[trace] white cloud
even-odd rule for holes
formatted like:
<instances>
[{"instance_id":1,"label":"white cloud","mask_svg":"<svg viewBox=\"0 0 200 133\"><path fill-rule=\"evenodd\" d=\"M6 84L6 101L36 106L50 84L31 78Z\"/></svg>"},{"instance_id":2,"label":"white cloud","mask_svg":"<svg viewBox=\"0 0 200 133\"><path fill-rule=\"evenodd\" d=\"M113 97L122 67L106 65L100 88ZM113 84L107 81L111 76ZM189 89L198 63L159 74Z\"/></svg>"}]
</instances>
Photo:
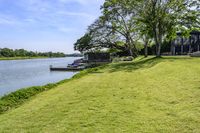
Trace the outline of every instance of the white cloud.
<instances>
[{"instance_id":1,"label":"white cloud","mask_svg":"<svg viewBox=\"0 0 200 133\"><path fill-rule=\"evenodd\" d=\"M90 19L94 19L93 20L97 17L88 13L80 12L74 12L64 11L60 11L56 13L59 13L57 14L68 16L75 16L82 17Z\"/></svg>"},{"instance_id":2,"label":"white cloud","mask_svg":"<svg viewBox=\"0 0 200 133\"><path fill-rule=\"evenodd\" d=\"M62 32L66 33L77 32L78 30L74 28L62 27L58 27L57 29Z\"/></svg>"},{"instance_id":3,"label":"white cloud","mask_svg":"<svg viewBox=\"0 0 200 133\"><path fill-rule=\"evenodd\" d=\"M57 0L61 3L64 3L65 4L74 2L79 4L83 6L89 5L100 4L104 4L102 3L106 0Z\"/></svg>"},{"instance_id":4,"label":"white cloud","mask_svg":"<svg viewBox=\"0 0 200 133\"><path fill-rule=\"evenodd\" d=\"M3 25L16 25L21 23L15 18L9 15L1 14L0 15L0 24Z\"/></svg>"},{"instance_id":5,"label":"white cloud","mask_svg":"<svg viewBox=\"0 0 200 133\"><path fill-rule=\"evenodd\" d=\"M3 18L0 18L0 24L1 24L5 25L3 24L9 25L13 25L14 24L13 21Z\"/></svg>"},{"instance_id":6,"label":"white cloud","mask_svg":"<svg viewBox=\"0 0 200 133\"><path fill-rule=\"evenodd\" d=\"M48 1L38 0L19 0L22 1L17 3L20 5L20 6L28 11L37 12L45 12L49 10L51 10L52 6Z\"/></svg>"}]
</instances>

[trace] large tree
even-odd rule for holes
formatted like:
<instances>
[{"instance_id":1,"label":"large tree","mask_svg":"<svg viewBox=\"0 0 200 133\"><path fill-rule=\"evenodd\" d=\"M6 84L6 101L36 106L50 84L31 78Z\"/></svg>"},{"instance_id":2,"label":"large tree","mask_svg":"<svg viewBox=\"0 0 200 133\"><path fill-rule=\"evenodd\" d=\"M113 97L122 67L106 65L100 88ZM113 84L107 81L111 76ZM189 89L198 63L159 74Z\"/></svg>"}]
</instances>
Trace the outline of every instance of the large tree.
<instances>
[{"instance_id":1,"label":"large tree","mask_svg":"<svg viewBox=\"0 0 200 133\"><path fill-rule=\"evenodd\" d=\"M79 50L81 52L91 51L99 49L106 49L104 48L111 49L117 49L123 51L127 50L126 49L120 37L114 34L113 33L112 29L106 27L103 22L101 17L98 19L92 24L88 27L88 31L87 32L84 36L77 40L77 41L74 45L75 50Z\"/></svg>"},{"instance_id":2,"label":"large tree","mask_svg":"<svg viewBox=\"0 0 200 133\"><path fill-rule=\"evenodd\" d=\"M93 46L92 44L91 46L91 39L92 39L90 34L88 33L87 32L84 36L77 40L77 41L74 45L74 49L79 51L82 52L89 50L94 47Z\"/></svg>"},{"instance_id":3,"label":"large tree","mask_svg":"<svg viewBox=\"0 0 200 133\"><path fill-rule=\"evenodd\" d=\"M91 40L91 44L92 42L93 46L104 48L112 49L116 49L124 51L127 49L126 46L125 46L122 38L121 35L115 33L112 28L108 28L106 24L105 26L105 22L103 17L100 17L99 19L95 21L92 25L89 26L88 30L90 34L92 39Z\"/></svg>"},{"instance_id":4,"label":"large tree","mask_svg":"<svg viewBox=\"0 0 200 133\"><path fill-rule=\"evenodd\" d=\"M164 40L169 40L171 41L176 38L177 32L188 32L200 26L199 21L200 16L199 10L200 0L106 0L101 9L102 11L102 16L89 26L87 33L75 43L75 49L82 51L90 50L97 48L113 48L118 49L129 52L131 56L137 56L138 54L136 45L138 40L143 40L145 48L145 54L147 57L147 47L150 41L154 40L156 46L156 50L157 56L161 56L161 46Z\"/></svg>"},{"instance_id":5,"label":"large tree","mask_svg":"<svg viewBox=\"0 0 200 133\"><path fill-rule=\"evenodd\" d=\"M134 4L132 0L106 0L103 6L102 7L103 16L102 18L104 22L104 26L108 29L112 31L112 34L116 36L119 40L120 39L122 44L123 44L127 51L129 51L130 55L135 57L139 54L138 53L136 46L136 43L139 38L138 39L138 35L135 29L136 29L135 21L136 11L135 12L134 8L130 8L129 4Z\"/></svg>"},{"instance_id":6,"label":"large tree","mask_svg":"<svg viewBox=\"0 0 200 133\"><path fill-rule=\"evenodd\" d=\"M138 19L145 27L146 29L146 33L150 33L153 37L156 45L156 50L157 56L161 56L161 46L164 39L168 39L171 40L175 38L178 31L184 32L185 31L189 31L193 29L198 27L199 20L198 15L199 1L197 0L144 0L139 2L141 8L140 9L140 15Z\"/></svg>"}]
</instances>

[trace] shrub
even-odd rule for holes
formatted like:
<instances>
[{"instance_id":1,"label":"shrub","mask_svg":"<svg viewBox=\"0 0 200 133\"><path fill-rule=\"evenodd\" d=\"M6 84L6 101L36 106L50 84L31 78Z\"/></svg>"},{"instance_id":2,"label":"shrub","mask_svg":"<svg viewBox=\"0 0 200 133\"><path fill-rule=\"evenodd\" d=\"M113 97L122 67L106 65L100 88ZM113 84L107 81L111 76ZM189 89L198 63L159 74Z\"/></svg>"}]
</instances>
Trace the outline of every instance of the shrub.
<instances>
[{"instance_id":1,"label":"shrub","mask_svg":"<svg viewBox=\"0 0 200 133\"><path fill-rule=\"evenodd\" d=\"M192 57L200 57L200 51L192 53L189 55Z\"/></svg>"},{"instance_id":2,"label":"shrub","mask_svg":"<svg viewBox=\"0 0 200 133\"><path fill-rule=\"evenodd\" d=\"M53 88L57 86L57 84L47 84L49 85L42 86L38 86L27 88L21 89L17 91L11 93L2 97L1 99L0 97L0 113L2 113L11 109L12 108L18 107L20 105L26 101L31 97L39 93Z\"/></svg>"}]
</instances>

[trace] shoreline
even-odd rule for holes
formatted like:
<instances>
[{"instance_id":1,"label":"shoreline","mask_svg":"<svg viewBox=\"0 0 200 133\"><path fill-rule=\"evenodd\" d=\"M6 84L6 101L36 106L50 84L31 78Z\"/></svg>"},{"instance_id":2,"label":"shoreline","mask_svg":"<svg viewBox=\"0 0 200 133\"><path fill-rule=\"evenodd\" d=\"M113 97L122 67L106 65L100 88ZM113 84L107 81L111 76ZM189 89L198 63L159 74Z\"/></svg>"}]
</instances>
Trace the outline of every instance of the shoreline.
<instances>
[{"instance_id":1,"label":"shoreline","mask_svg":"<svg viewBox=\"0 0 200 133\"><path fill-rule=\"evenodd\" d=\"M35 59L45 59L58 58L80 58L78 57L77 57L73 56L75 57L71 56L68 56L64 57L0 57L0 61L13 60L22 60Z\"/></svg>"},{"instance_id":2,"label":"shoreline","mask_svg":"<svg viewBox=\"0 0 200 133\"><path fill-rule=\"evenodd\" d=\"M102 66L95 68L84 69L86 70L81 71L70 78L69 79L65 79L55 83L51 83L41 86L35 86L24 88L19 89L13 92L11 92L7 94L0 96L0 115L8 111L18 107L30 99L38 94L39 94L46 91L53 89L60 85L76 79L78 79L92 72L99 70Z\"/></svg>"},{"instance_id":3,"label":"shoreline","mask_svg":"<svg viewBox=\"0 0 200 133\"><path fill-rule=\"evenodd\" d=\"M38 94L42 93L42 92L50 90L56 87L61 84L65 83L72 80L78 73L71 77L72 78L62 80L55 83L49 83L45 85L39 86L32 86L25 88L21 88L15 91L5 94L1 96L0 97L0 115L10 110L18 107L27 101L31 98Z\"/></svg>"},{"instance_id":4,"label":"shoreline","mask_svg":"<svg viewBox=\"0 0 200 133\"><path fill-rule=\"evenodd\" d=\"M0 57L0 61L13 60L21 60L34 59L41 59L50 58L48 57Z\"/></svg>"}]
</instances>

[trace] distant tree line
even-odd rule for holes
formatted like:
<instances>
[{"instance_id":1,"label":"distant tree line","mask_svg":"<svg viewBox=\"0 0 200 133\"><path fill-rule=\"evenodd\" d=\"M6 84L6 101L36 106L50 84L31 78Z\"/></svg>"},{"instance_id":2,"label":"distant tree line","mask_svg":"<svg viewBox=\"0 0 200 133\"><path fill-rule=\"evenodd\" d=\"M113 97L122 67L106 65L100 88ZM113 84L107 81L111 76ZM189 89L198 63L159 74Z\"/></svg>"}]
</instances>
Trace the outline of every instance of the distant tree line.
<instances>
[{"instance_id":1,"label":"distant tree line","mask_svg":"<svg viewBox=\"0 0 200 133\"><path fill-rule=\"evenodd\" d=\"M17 49L13 50L15 49L4 48L0 48L0 57L65 57L65 54L61 52L37 52L29 51L22 49Z\"/></svg>"}]
</instances>

